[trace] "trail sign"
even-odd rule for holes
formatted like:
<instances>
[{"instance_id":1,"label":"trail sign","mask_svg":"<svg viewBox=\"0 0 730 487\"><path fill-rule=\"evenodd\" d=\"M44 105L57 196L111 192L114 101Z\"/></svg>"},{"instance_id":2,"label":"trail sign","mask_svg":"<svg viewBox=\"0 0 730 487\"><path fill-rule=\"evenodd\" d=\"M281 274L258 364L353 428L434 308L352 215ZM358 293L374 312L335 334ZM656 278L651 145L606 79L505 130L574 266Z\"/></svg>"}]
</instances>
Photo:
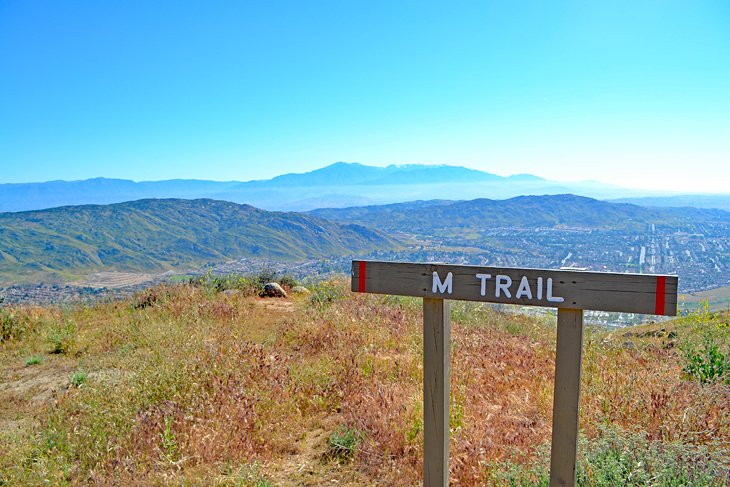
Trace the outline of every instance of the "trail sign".
<instances>
[{"instance_id":1,"label":"trail sign","mask_svg":"<svg viewBox=\"0 0 730 487\"><path fill-rule=\"evenodd\" d=\"M352 291L357 292L404 295L420 297L476 301L576 309L664 315L676 315L678 281L676 276L665 276L576 271L462 266L458 265L354 261L352 272Z\"/></svg>"},{"instance_id":2,"label":"trail sign","mask_svg":"<svg viewBox=\"0 0 730 487\"><path fill-rule=\"evenodd\" d=\"M579 395L582 351L583 309L675 316L677 311L677 292L678 280L676 276L489 267L395 262L352 261L352 292L402 295L424 297L424 486L448 486L450 324L448 300L465 300L558 308L556 369L554 391L550 486L574 486L576 482L576 465Z\"/></svg>"}]
</instances>

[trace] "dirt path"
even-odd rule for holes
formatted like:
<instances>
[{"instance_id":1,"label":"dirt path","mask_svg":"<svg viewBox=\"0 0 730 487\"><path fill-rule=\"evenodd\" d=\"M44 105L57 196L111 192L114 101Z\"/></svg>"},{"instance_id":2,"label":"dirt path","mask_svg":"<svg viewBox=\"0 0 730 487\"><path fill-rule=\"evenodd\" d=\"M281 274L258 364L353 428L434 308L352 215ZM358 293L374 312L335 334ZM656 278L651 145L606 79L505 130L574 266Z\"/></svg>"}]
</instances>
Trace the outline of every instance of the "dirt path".
<instances>
[{"instance_id":1,"label":"dirt path","mask_svg":"<svg viewBox=\"0 0 730 487\"><path fill-rule=\"evenodd\" d=\"M21 364L10 364L3 367L0 373L0 434L15 435L32 430L37 422L37 412L53 401L68 387L71 374L75 368L71 365L60 360L56 361L49 361L45 363L31 366L25 366Z\"/></svg>"}]
</instances>

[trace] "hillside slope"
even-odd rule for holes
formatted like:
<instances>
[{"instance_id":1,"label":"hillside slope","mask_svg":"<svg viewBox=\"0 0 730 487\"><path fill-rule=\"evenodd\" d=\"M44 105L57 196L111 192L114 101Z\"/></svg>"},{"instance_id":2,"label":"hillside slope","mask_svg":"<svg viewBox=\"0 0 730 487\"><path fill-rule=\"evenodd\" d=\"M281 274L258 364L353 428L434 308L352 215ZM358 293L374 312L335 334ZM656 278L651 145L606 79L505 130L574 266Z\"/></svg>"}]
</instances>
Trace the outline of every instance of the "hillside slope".
<instances>
[{"instance_id":1,"label":"hillside slope","mask_svg":"<svg viewBox=\"0 0 730 487\"><path fill-rule=\"evenodd\" d=\"M340 225L312 216L295 213L268 212L250 206L212 200L152 200L148 199L104 206L95 205L62 207L48 210L0 214L0 271L4 281L25 277L78 275L92 270L160 271L182 266L250 257L293 261L319 257L361 254L377 249L389 249L397 246L392 240L376 232L357 225Z\"/></svg>"},{"instance_id":2,"label":"hillside slope","mask_svg":"<svg viewBox=\"0 0 730 487\"><path fill-rule=\"evenodd\" d=\"M196 284L158 287L126 300L58 310L53 308L0 308L7 339L0 335L0 406L0 481L7 485L112 485L339 486L421 486L424 440L422 300L349 293L349 281L329 281L310 286L311 296L262 300L245 287L219 292L217 283L202 281ZM702 355L708 335L728 357L728 316L699 313L659 324L615 331L591 328L584 343L580 415L580 486L727 486L730 456L730 371L703 383L697 374L686 373L690 350ZM502 313L478 303L452 302L450 478L454 486L548 486L556 340L555 318Z\"/></svg>"},{"instance_id":3,"label":"hillside slope","mask_svg":"<svg viewBox=\"0 0 730 487\"><path fill-rule=\"evenodd\" d=\"M446 202L441 200L402 203L375 206L313 210L310 214L342 223L356 223L387 231L400 230L424 235L449 233L460 230L494 227L527 228L548 228L575 227L593 229L629 230L642 230L646 224L684 224L690 222L730 222L730 212L719 210L688 208L653 208L621 203L612 203L569 194L538 196L521 196L505 200L478 199L467 201Z\"/></svg>"}]
</instances>

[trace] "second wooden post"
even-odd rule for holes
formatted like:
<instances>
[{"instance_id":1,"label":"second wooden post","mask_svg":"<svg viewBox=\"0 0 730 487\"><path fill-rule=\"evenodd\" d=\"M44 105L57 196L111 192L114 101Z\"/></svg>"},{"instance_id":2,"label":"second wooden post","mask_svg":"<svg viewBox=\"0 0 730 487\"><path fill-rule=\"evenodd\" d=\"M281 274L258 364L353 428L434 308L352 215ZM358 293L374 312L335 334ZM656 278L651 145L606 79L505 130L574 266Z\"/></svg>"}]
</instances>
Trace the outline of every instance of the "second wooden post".
<instances>
[{"instance_id":1,"label":"second wooden post","mask_svg":"<svg viewBox=\"0 0 730 487\"><path fill-rule=\"evenodd\" d=\"M581 371L583 324L583 310L562 308L558 309L557 330L556 364L554 388L553 421L550 478L550 487L565 486L575 487L576 483L576 469Z\"/></svg>"},{"instance_id":2,"label":"second wooden post","mask_svg":"<svg viewBox=\"0 0 730 487\"><path fill-rule=\"evenodd\" d=\"M423 470L425 487L448 487L448 469L450 418L449 410L450 400L450 309L449 302L442 299L423 298L424 350L424 463Z\"/></svg>"}]
</instances>

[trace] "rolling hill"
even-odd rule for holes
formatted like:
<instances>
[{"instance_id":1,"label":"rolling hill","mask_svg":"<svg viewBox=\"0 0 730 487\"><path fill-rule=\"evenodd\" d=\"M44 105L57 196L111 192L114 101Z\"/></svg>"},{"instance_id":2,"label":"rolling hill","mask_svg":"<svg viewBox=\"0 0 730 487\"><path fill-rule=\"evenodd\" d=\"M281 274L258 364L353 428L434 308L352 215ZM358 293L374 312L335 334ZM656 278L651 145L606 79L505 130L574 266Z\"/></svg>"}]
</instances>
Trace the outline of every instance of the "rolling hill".
<instances>
[{"instance_id":1,"label":"rolling hill","mask_svg":"<svg viewBox=\"0 0 730 487\"><path fill-rule=\"evenodd\" d=\"M525 196L504 200L479 199L468 201L419 201L407 203L353 208L315 210L311 214L344 224L360 224L397 235L411 244L410 253L399 252L394 258L401 260L436 261L483 265L547 268L574 267L600 271L677 274L680 278L680 292L693 292L730 285L730 212L714 209L645 207L623 203L613 203L572 195Z\"/></svg>"},{"instance_id":2,"label":"rolling hill","mask_svg":"<svg viewBox=\"0 0 730 487\"><path fill-rule=\"evenodd\" d=\"M681 224L704 222L730 222L730 213L722 210L687 208L662 208L646 207L624 203L612 203L569 194L562 195L522 196L504 200L478 199L467 201L452 201L434 200L361 207L320 209L311 211L310 214L342 223L359 224L391 232L400 230L421 235L439 235L474 229L499 227L520 228L561 228L574 227L588 229L603 229L633 231L640 231L648 224Z\"/></svg>"},{"instance_id":3,"label":"rolling hill","mask_svg":"<svg viewBox=\"0 0 730 487\"><path fill-rule=\"evenodd\" d=\"M92 205L63 207L47 210L0 214L0 281L15 283L42 278L60 280L99 270L138 271L161 271L198 264L251 257L288 261L361 254L377 249L398 248L397 243L382 234L358 225L332 223L314 216L294 213L269 212L245 205L213 200L148 199L111 205Z\"/></svg>"}]
</instances>

